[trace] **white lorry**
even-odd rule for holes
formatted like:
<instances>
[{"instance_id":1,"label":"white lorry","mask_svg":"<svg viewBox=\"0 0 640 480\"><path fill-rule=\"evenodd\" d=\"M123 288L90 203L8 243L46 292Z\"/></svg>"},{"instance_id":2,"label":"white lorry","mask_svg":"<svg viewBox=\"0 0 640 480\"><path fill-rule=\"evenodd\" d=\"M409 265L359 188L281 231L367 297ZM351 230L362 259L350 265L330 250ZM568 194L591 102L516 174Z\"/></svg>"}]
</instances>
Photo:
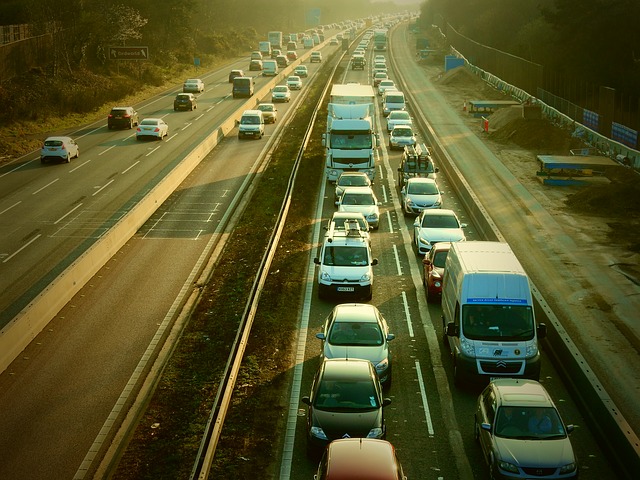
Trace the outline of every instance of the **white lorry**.
<instances>
[{"instance_id":1,"label":"white lorry","mask_svg":"<svg viewBox=\"0 0 640 480\"><path fill-rule=\"evenodd\" d=\"M263 57L263 59L266 59L271 58L271 43L268 41L263 41L259 42L259 50L261 53Z\"/></svg>"},{"instance_id":2,"label":"white lorry","mask_svg":"<svg viewBox=\"0 0 640 480\"><path fill-rule=\"evenodd\" d=\"M532 297L528 277L508 244L500 242L478 241L452 243L445 263L442 292L442 319L445 343L449 346L454 365L454 380L457 386L469 381L486 381L499 377L507 377L539 379L540 371L540 355L538 341L546 335L546 324L536 325Z\"/></svg>"},{"instance_id":3,"label":"white lorry","mask_svg":"<svg viewBox=\"0 0 640 480\"><path fill-rule=\"evenodd\" d=\"M283 33L280 31L269 31L268 34L267 38L271 45L272 50L273 49L277 49L282 50L283 48Z\"/></svg>"},{"instance_id":4,"label":"white lorry","mask_svg":"<svg viewBox=\"0 0 640 480\"><path fill-rule=\"evenodd\" d=\"M376 97L374 90L370 85L349 84L345 85L337 84L332 87L330 99L328 106L327 129L322 138L322 143L326 150L325 169L327 180L334 183L343 171L365 172L373 182L375 176L375 149L379 144L379 138L375 132L374 123L375 115L374 104Z\"/></svg>"}]
</instances>

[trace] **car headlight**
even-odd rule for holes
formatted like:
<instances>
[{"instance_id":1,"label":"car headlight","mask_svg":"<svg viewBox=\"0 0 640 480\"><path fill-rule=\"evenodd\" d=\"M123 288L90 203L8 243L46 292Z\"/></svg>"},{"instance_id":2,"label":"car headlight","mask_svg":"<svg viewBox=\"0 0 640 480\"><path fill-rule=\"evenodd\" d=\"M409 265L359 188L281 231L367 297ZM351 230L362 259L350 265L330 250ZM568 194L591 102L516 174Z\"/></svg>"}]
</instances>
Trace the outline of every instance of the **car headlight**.
<instances>
[{"instance_id":1,"label":"car headlight","mask_svg":"<svg viewBox=\"0 0 640 480\"><path fill-rule=\"evenodd\" d=\"M331 277L329 273L324 271L321 274L321 280L327 281L331 281Z\"/></svg>"},{"instance_id":2,"label":"car headlight","mask_svg":"<svg viewBox=\"0 0 640 480\"><path fill-rule=\"evenodd\" d=\"M461 349L465 355L471 357L475 357L475 348L473 343L469 341L465 338L461 336L460 339L460 345Z\"/></svg>"},{"instance_id":3,"label":"car headlight","mask_svg":"<svg viewBox=\"0 0 640 480\"><path fill-rule=\"evenodd\" d=\"M370 282L371 280L371 274L368 272L364 274L360 277L360 282Z\"/></svg>"},{"instance_id":4,"label":"car headlight","mask_svg":"<svg viewBox=\"0 0 640 480\"><path fill-rule=\"evenodd\" d=\"M408 199L407 197L406 204L408 206L410 206L414 204L413 200L409 197Z\"/></svg>"},{"instance_id":5,"label":"car headlight","mask_svg":"<svg viewBox=\"0 0 640 480\"><path fill-rule=\"evenodd\" d=\"M570 473L576 470L576 463L572 463L565 465L560 468L560 474L565 474Z\"/></svg>"},{"instance_id":6,"label":"car headlight","mask_svg":"<svg viewBox=\"0 0 640 480\"><path fill-rule=\"evenodd\" d=\"M439 198L434 202L433 206L438 206L442 204L442 199L441 197Z\"/></svg>"},{"instance_id":7,"label":"car headlight","mask_svg":"<svg viewBox=\"0 0 640 480\"><path fill-rule=\"evenodd\" d=\"M378 219L378 215L377 213L374 213L367 215L367 217L366 217L368 221L377 221Z\"/></svg>"},{"instance_id":8,"label":"car headlight","mask_svg":"<svg viewBox=\"0 0 640 480\"><path fill-rule=\"evenodd\" d=\"M310 430L310 435L313 437L323 440L328 440L328 438L324 432L320 427L313 426Z\"/></svg>"},{"instance_id":9,"label":"car headlight","mask_svg":"<svg viewBox=\"0 0 640 480\"><path fill-rule=\"evenodd\" d=\"M429 239L424 235L425 234L420 233L418 239L420 243L427 246L430 245Z\"/></svg>"},{"instance_id":10,"label":"car headlight","mask_svg":"<svg viewBox=\"0 0 640 480\"><path fill-rule=\"evenodd\" d=\"M367 436L367 438L381 438L383 434L382 428L378 427L371 429Z\"/></svg>"},{"instance_id":11,"label":"car headlight","mask_svg":"<svg viewBox=\"0 0 640 480\"><path fill-rule=\"evenodd\" d=\"M519 473L519 470L517 466L508 462L502 461L498 461L498 465L501 470L503 470L514 473Z\"/></svg>"},{"instance_id":12,"label":"car headlight","mask_svg":"<svg viewBox=\"0 0 640 480\"><path fill-rule=\"evenodd\" d=\"M379 374L387 370L387 369L389 365L389 358L387 357L375 365L375 368L378 373Z\"/></svg>"},{"instance_id":13,"label":"car headlight","mask_svg":"<svg viewBox=\"0 0 640 480\"><path fill-rule=\"evenodd\" d=\"M527 343L526 352L526 357L529 358L536 356L538 353L538 346L536 341L533 341L528 344Z\"/></svg>"}]
</instances>

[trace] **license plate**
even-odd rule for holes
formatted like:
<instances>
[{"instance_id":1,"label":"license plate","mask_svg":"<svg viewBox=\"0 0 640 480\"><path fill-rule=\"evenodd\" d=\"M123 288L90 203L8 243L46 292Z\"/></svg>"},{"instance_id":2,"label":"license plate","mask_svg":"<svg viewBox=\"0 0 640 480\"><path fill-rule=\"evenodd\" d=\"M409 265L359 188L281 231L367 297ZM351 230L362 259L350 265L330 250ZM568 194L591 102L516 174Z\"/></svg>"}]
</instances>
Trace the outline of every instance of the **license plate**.
<instances>
[{"instance_id":1,"label":"license plate","mask_svg":"<svg viewBox=\"0 0 640 480\"><path fill-rule=\"evenodd\" d=\"M354 292L354 287L337 287L337 291L340 292Z\"/></svg>"}]
</instances>

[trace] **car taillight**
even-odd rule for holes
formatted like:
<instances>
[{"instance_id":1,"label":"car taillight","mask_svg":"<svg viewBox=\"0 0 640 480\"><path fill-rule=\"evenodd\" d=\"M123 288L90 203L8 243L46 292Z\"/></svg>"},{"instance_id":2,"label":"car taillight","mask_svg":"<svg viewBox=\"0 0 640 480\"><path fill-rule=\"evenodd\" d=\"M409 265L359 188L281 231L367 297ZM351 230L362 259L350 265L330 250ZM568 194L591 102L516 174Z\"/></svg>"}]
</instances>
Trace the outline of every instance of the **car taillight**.
<instances>
[{"instance_id":1,"label":"car taillight","mask_svg":"<svg viewBox=\"0 0 640 480\"><path fill-rule=\"evenodd\" d=\"M139 126L137 129L138 132L141 132L141 128Z\"/></svg>"},{"instance_id":2,"label":"car taillight","mask_svg":"<svg viewBox=\"0 0 640 480\"><path fill-rule=\"evenodd\" d=\"M130 118L131 116L130 114L127 114L123 115L123 118Z\"/></svg>"},{"instance_id":3,"label":"car taillight","mask_svg":"<svg viewBox=\"0 0 640 480\"><path fill-rule=\"evenodd\" d=\"M61 150L65 150L66 148L64 144L62 145L61 146Z\"/></svg>"},{"instance_id":4,"label":"car taillight","mask_svg":"<svg viewBox=\"0 0 640 480\"><path fill-rule=\"evenodd\" d=\"M108 118L113 118L113 116L114 115L110 114L109 113Z\"/></svg>"},{"instance_id":5,"label":"car taillight","mask_svg":"<svg viewBox=\"0 0 640 480\"><path fill-rule=\"evenodd\" d=\"M154 132L159 132L160 131L159 127L156 127L154 130Z\"/></svg>"}]
</instances>

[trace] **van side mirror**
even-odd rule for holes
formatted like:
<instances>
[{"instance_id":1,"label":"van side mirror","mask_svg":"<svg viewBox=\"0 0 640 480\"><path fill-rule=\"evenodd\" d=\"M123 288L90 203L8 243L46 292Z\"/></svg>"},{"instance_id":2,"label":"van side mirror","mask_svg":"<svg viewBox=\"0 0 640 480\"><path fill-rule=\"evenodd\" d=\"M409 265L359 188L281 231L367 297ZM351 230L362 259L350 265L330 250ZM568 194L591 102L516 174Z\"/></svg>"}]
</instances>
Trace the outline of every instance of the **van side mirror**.
<instances>
[{"instance_id":1,"label":"van side mirror","mask_svg":"<svg viewBox=\"0 0 640 480\"><path fill-rule=\"evenodd\" d=\"M538 339L542 339L546 337L547 333L547 328L545 323L540 323L537 328L537 333Z\"/></svg>"},{"instance_id":2,"label":"van side mirror","mask_svg":"<svg viewBox=\"0 0 640 480\"><path fill-rule=\"evenodd\" d=\"M239 126L240 122L239 120L235 120L235 125L238 126Z\"/></svg>"},{"instance_id":3,"label":"van side mirror","mask_svg":"<svg viewBox=\"0 0 640 480\"><path fill-rule=\"evenodd\" d=\"M383 401L382 406L385 407L391 404L392 402L393 401L389 398L384 398Z\"/></svg>"},{"instance_id":4,"label":"van side mirror","mask_svg":"<svg viewBox=\"0 0 640 480\"><path fill-rule=\"evenodd\" d=\"M482 423L481 425L481 429L486 431L491 432L492 427L491 424L487 423Z\"/></svg>"},{"instance_id":5,"label":"van side mirror","mask_svg":"<svg viewBox=\"0 0 640 480\"><path fill-rule=\"evenodd\" d=\"M311 404L310 398L309 396L305 396L301 398L302 402L303 403L310 406Z\"/></svg>"},{"instance_id":6,"label":"van side mirror","mask_svg":"<svg viewBox=\"0 0 640 480\"><path fill-rule=\"evenodd\" d=\"M455 337L459 336L459 330L457 326L456 326L454 322L449 322L447 325L446 331L446 335L449 336Z\"/></svg>"},{"instance_id":7,"label":"van side mirror","mask_svg":"<svg viewBox=\"0 0 640 480\"><path fill-rule=\"evenodd\" d=\"M574 430L574 425L572 424L568 425L566 425L566 428L567 434L571 434Z\"/></svg>"},{"instance_id":8,"label":"van side mirror","mask_svg":"<svg viewBox=\"0 0 640 480\"><path fill-rule=\"evenodd\" d=\"M315 257L314 260L314 264L319 265L320 263L320 261L318 257Z\"/></svg>"},{"instance_id":9,"label":"van side mirror","mask_svg":"<svg viewBox=\"0 0 640 480\"><path fill-rule=\"evenodd\" d=\"M378 265L378 259L376 258L374 258L371 263L372 266Z\"/></svg>"},{"instance_id":10,"label":"van side mirror","mask_svg":"<svg viewBox=\"0 0 640 480\"><path fill-rule=\"evenodd\" d=\"M435 167L434 170L435 173L438 173L439 172L439 168L437 167Z\"/></svg>"}]
</instances>

